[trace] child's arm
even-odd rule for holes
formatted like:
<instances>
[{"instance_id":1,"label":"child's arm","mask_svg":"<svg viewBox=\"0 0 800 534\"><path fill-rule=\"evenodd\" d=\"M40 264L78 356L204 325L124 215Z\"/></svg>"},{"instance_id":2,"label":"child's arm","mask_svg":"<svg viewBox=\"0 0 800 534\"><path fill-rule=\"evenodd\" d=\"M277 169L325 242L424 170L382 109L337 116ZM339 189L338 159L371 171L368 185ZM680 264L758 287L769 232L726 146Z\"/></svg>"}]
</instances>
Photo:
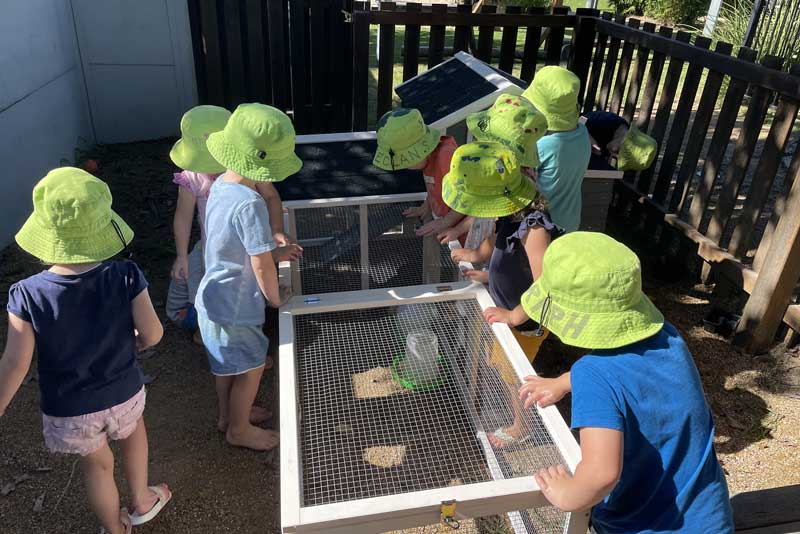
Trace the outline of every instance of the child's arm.
<instances>
[{"instance_id":1,"label":"child's arm","mask_svg":"<svg viewBox=\"0 0 800 534\"><path fill-rule=\"evenodd\" d=\"M522 241L529 263L534 280L539 279L542 273L542 264L544 254L551 241L550 232L540 226L536 226L529 229L523 237Z\"/></svg>"},{"instance_id":2,"label":"child's arm","mask_svg":"<svg viewBox=\"0 0 800 534\"><path fill-rule=\"evenodd\" d=\"M188 257L189 253L189 244L196 200L192 192L184 187L179 187L178 201L176 207L173 220L173 230L176 253L176 258L173 265L171 273L172 278L176 280L187 280L189 275Z\"/></svg>"},{"instance_id":3,"label":"child's arm","mask_svg":"<svg viewBox=\"0 0 800 534\"><path fill-rule=\"evenodd\" d=\"M548 501L561 510L567 512L585 510L602 501L613 489L619 479L622 469L624 448L623 443L623 433L617 430L603 428L588 427L580 429L580 442L582 459L575 469L574 475L570 475L563 465L553 466L539 471L534 477Z\"/></svg>"},{"instance_id":4,"label":"child's arm","mask_svg":"<svg viewBox=\"0 0 800 534\"><path fill-rule=\"evenodd\" d=\"M163 327L155 311L147 289L144 289L131 301L134 326L136 333L136 341L137 349L140 351L155 345L160 341L163 335Z\"/></svg>"},{"instance_id":5,"label":"child's arm","mask_svg":"<svg viewBox=\"0 0 800 534\"><path fill-rule=\"evenodd\" d=\"M437 236L442 244L448 244L449 242L457 240L460 236L468 233L475 218L466 215L458 224L438 234Z\"/></svg>"},{"instance_id":6,"label":"child's arm","mask_svg":"<svg viewBox=\"0 0 800 534\"><path fill-rule=\"evenodd\" d=\"M519 389L519 398L523 402L526 409L530 408L535 404L542 408L559 402L565 395L571 391L570 373L568 372L554 379L543 378L535 375L525 377L525 384Z\"/></svg>"},{"instance_id":7,"label":"child's arm","mask_svg":"<svg viewBox=\"0 0 800 534\"><path fill-rule=\"evenodd\" d=\"M464 261L472 263L487 263L491 258L495 244L496 236L493 234L483 241L482 241L478 249L468 249L464 248L456 249L451 252L451 259L457 263L461 261Z\"/></svg>"},{"instance_id":8,"label":"child's arm","mask_svg":"<svg viewBox=\"0 0 800 534\"><path fill-rule=\"evenodd\" d=\"M431 213L431 208L427 198L419 206L415 207L409 208L403 211L403 216L407 218L418 218L422 219Z\"/></svg>"},{"instance_id":9,"label":"child's arm","mask_svg":"<svg viewBox=\"0 0 800 534\"><path fill-rule=\"evenodd\" d=\"M521 304L511 310L499 307L489 307L484 312L484 316L489 324L498 323L503 323L513 327L519 326L524 323L529 319Z\"/></svg>"},{"instance_id":10,"label":"child's arm","mask_svg":"<svg viewBox=\"0 0 800 534\"><path fill-rule=\"evenodd\" d=\"M416 233L419 236L437 235L445 230L454 226L464 218L464 215L455 211L451 210L448 214L440 218L430 221L417 230Z\"/></svg>"},{"instance_id":11,"label":"child's arm","mask_svg":"<svg viewBox=\"0 0 800 534\"><path fill-rule=\"evenodd\" d=\"M268 251L257 255L250 256L250 261L260 289L265 297L273 307L279 307L285 303L289 296L288 292L284 291L282 292L279 286L276 266L272 255L272 251Z\"/></svg>"},{"instance_id":12,"label":"child's arm","mask_svg":"<svg viewBox=\"0 0 800 534\"><path fill-rule=\"evenodd\" d=\"M273 233L273 238L279 246L284 246L293 243L293 238L284 233L283 220L283 208L281 199L277 190L271 182L256 182L256 188L259 193L266 202L269 214L269 223Z\"/></svg>"},{"instance_id":13,"label":"child's arm","mask_svg":"<svg viewBox=\"0 0 800 534\"><path fill-rule=\"evenodd\" d=\"M8 333L6 345L0 364L0 416L4 415L8 406L18 390L30 368L35 344L35 336L31 323L20 318L12 313L8 313Z\"/></svg>"}]
</instances>

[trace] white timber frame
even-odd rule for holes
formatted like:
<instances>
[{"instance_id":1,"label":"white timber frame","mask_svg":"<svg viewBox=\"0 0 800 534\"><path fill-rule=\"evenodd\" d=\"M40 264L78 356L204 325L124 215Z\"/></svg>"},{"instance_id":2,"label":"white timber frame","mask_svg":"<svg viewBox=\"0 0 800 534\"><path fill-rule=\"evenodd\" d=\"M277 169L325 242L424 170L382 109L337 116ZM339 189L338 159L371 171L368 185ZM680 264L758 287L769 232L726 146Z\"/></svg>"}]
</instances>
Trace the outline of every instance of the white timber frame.
<instances>
[{"instance_id":1,"label":"white timber frame","mask_svg":"<svg viewBox=\"0 0 800 534\"><path fill-rule=\"evenodd\" d=\"M452 113L436 121L428 125L439 130L444 130L466 119L470 114L487 109L493 105L499 95L504 94L521 95L524 89L515 84L497 72L489 66L466 52L460 51L451 58L430 70L413 77L398 85L396 89L412 83L418 78L450 61L460 61L496 87L495 91L480 98Z\"/></svg>"},{"instance_id":2,"label":"white timber frame","mask_svg":"<svg viewBox=\"0 0 800 534\"><path fill-rule=\"evenodd\" d=\"M455 500L458 519L508 513L517 510L549 505L532 475L507 479L498 478L492 481L307 507L302 506L301 449L298 421L300 416L294 333L294 317L299 315L446 301L475 300L482 310L495 304L482 284L464 282L300 296L295 296L280 310L279 325L280 340L281 500L281 530L286 533L367 534L440 523L442 502ZM580 461L580 448L555 406L545 408L536 408L547 430L572 472ZM508 326L495 323L491 327L520 380L535 373ZM589 513L570 513L563 530L564 534L587 534ZM496 461L492 453L486 457L488 466ZM497 470L489 469L495 477Z\"/></svg>"}]
</instances>

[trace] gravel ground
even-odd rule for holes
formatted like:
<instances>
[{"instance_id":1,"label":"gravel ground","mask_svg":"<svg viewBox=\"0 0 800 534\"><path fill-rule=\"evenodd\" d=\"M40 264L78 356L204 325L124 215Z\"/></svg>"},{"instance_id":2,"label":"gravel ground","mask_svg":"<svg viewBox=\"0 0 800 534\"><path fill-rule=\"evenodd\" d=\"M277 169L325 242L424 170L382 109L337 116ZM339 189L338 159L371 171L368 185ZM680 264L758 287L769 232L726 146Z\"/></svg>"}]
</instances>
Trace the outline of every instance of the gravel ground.
<instances>
[{"instance_id":1,"label":"gravel ground","mask_svg":"<svg viewBox=\"0 0 800 534\"><path fill-rule=\"evenodd\" d=\"M145 371L156 379L149 387L145 419L149 428L152 482L167 481L176 493L173 501L157 521L136 530L141 533L273 533L279 531L279 476L275 455L231 449L214 427L214 393L202 349L193 345L189 336L168 324L163 342L142 362ZM800 358L796 352L778 350L755 359L742 354L723 339L702 330L701 321L709 307L707 291L684 282L665 284L649 278L645 288L670 320L682 331L695 357L717 424L717 447L733 493L800 483ZM80 472L72 457L47 454L42 445L36 381L24 385L4 418L0 420L0 490L24 474L31 477L18 483L14 492L0 498L0 532L7 534L40 532L53 533L96 533L98 528L88 508ZM116 208L138 233L132 251L149 278L154 301L162 309L172 254L170 223L176 193L168 178L173 170L165 156L171 141L163 141L102 147L87 156L99 160L101 176L110 183ZM9 284L37 271L42 267L13 246L0 252L0 305L4 306ZM554 375L566 369L580 355L555 343L546 344L536 363L543 374ZM262 403L271 404L273 375L269 372L259 397ZM0 343L4 343L6 317L0 316ZM569 418L569 403L561 403L562 414ZM34 510L37 499L44 495L40 512Z\"/></svg>"}]
</instances>

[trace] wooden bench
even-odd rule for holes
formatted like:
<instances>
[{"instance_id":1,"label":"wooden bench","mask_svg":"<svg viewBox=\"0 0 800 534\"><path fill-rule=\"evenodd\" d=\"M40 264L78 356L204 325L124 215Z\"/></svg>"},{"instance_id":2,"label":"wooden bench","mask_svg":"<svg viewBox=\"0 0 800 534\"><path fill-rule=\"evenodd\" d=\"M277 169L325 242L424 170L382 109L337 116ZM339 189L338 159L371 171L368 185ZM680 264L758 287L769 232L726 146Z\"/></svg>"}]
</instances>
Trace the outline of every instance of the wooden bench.
<instances>
[{"instance_id":1,"label":"wooden bench","mask_svg":"<svg viewBox=\"0 0 800 534\"><path fill-rule=\"evenodd\" d=\"M734 496L731 500L733 510L736 532L744 534L793 534L800 533L800 484L791 486L742 493Z\"/></svg>"}]
</instances>

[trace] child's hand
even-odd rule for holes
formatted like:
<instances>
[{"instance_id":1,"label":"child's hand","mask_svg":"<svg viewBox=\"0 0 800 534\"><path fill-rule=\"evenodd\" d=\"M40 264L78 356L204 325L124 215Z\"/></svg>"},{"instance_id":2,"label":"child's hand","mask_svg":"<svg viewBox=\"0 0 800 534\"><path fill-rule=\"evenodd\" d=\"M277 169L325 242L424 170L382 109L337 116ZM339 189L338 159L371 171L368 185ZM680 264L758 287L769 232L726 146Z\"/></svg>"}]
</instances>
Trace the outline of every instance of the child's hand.
<instances>
[{"instance_id":1,"label":"child's hand","mask_svg":"<svg viewBox=\"0 0 800 534\"><path fill-rule=\"evenodd\" d=\"M486 320L489 324L500 323L508 324L511 318L511 314L510 310L498 307L488 307L484 312L484 316Z\"/></svg>"},{"instance_id":2,"label":"child's hand","mask_svg":"<svg viewBox=\"0 0 800 534\"><path fill-rule=\"evenodd\" d=\"M270 306L274 308L279 308L287 303L292 296L292 291L291 287L285 286L280 286L279 289L280 301L277 303L269 302L268 300Z\"/></svg>"},{"instance_id":3,"label":"child's hand","mask_svg":"<svg viewBox=\"0 0 800 534\"><path fill-rule=\"evenodd\" d=\"M454 263L465 262L474 263L478 260L478 256L477 251L473 249L460 248L451 251L451 258Z\"/></svg>"},{"instance_id":4,"label":"child's hand","mask_svg":"<svg viewBox=\"0 0 800 534\"><path fill-rule=\"evenodd\" d=\"M535 404L542 408L559 402L570 391L560 378L550 379L532 375L525 378L525 384L519 389L519 398L523 402L526 409L530 408Z\"/></svg>"},{"instance_id":5,"label":"child's hand","mask_svg":"<svg viewBox=\"0 0 800 534\"><path fill-rule=\"evenodd\" d=\"M276 249L273 249L272 254L274 261L277 263L284 261L295 261L302 256L303 248L296 244L289 244L277 247Z\"/></svg>"},{"instance_id":6,"label":"child's hand","mask_svg":"<svg viewBox=\"0 0 800 534\"><path fill-rule=\"evenodd\" d=\"M188 280L189 272L189 267L188 256L184 255L176 257L171 270L171 277L176 281L184 281Z\"/></svg>"},{"instance_id":7,"label":"child's hand","mask_svg":"<svg viewBox=\"0 0 800 534\"><path fill-rule=\"evenodd\" d=\"M569 487L572 476L564 466L559 464L541 470L533 476L547 500L557 508L562 509L567 508L567 500Z\"/></svg>"},{"instance_id":8,"label":"child's hand","mask_svg":"<svg viewBox=\"0 0 800 534\"><path fill-rule=\"evenodd\" d=\"M484 284L488 284L489 278L489 274L487 271L471 269L463 271L464 276L473 282Z\"/></svg>"},{"instance_id":9,"label":"child's hand","mask_svg":"<svg viewBox=\"0 0 800 534\"><path fill-rule=\"evenodd\" d=\"M273 239L279 247L285 247L292 244L296 244L296 241L292 237L287 234L283 232L277 232L273 234Z\"/></svg>"},{"instance_id":10,"label":"child's hand","mask_svg":"<svg viewBox=\"0 0 800 534\"><path fill-rule=\"evenodd\" d=\"M424 204L413 208L409 208L403 211L403 216L407 218L422 218L428 213Z\"/></svg>"},{"instance_id":11,"label":"child's hand","mask_svg":"<svg viewBox=\"0 0 800 534\"><path fill-rule=\"evenodd\" d=\"M441 244L445 245L453 241L457 240L460 236L460 232L457 227L451 227L439 233L437 237L440 241Z\"/></svg>"},{"instance_id":12,"label":"child's hand","mask_svg":"<svg viewBox=\"0 0 800 534\"><path fill-rule=\"evenodd\" d=\"M436 219L427 223L421 227L416 230L416 235L419 236L424 237L432 235L437 235L442 232L448 228L447 223L444 219Z\"/></svg>"}]
</instances>

